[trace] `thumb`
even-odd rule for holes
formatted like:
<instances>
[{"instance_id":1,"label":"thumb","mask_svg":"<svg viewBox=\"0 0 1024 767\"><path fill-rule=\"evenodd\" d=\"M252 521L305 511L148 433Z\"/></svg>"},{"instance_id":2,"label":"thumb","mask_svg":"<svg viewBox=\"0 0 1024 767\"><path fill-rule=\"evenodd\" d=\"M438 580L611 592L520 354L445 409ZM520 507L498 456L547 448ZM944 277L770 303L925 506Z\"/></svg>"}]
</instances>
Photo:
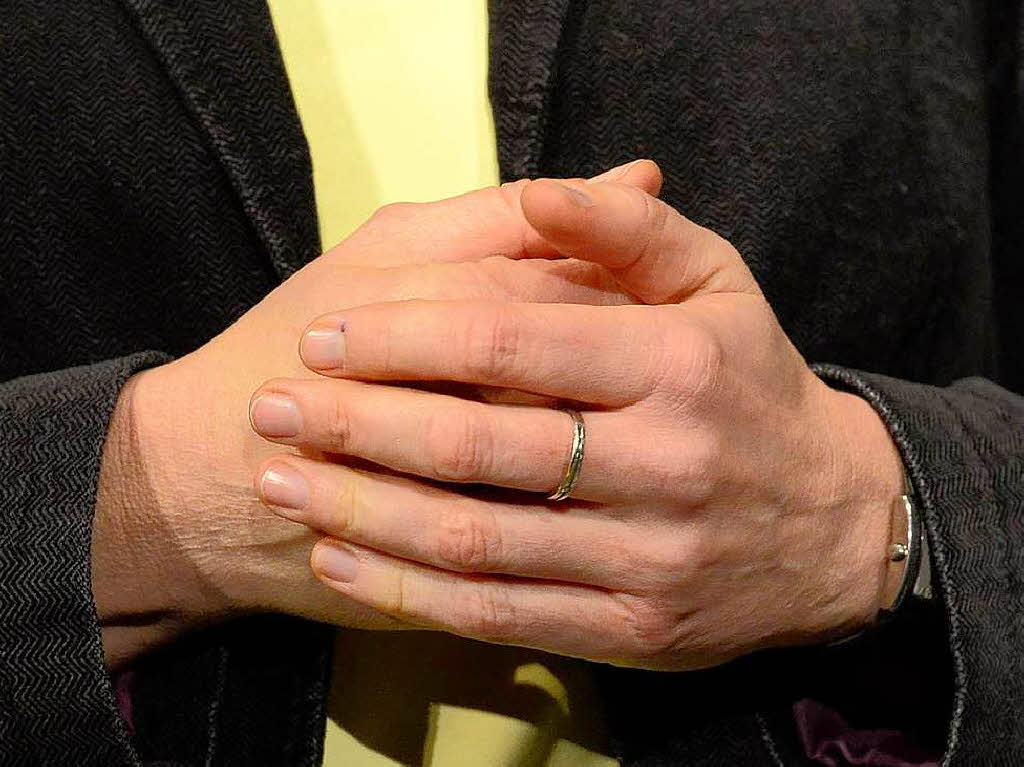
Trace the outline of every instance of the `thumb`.
<instances>
[{"instance_id":1,"label":"thumb","mask_svg":"<svg viewBox=\"0 0 1024 767\"><path fill-rule=\"evenodd\" d=\"M521 180L473 191L448 199L427 203L403 203L382 208L345 240L326 252L323 258L335 265L386 267L428 263L477 261L488 256L499 255L514 259L558 257L550 244L527 223L520 206L522 191L532 182ZM589 183L614 180L619 185L634 187L655 195L659 192L662 180L660 170L651 162L635 161L611 169L590 180L576 178L558 179L560 183L572 188L580 188Z\"/></svg>"},{"instance_id":2,"label":"thumb","mask_svg":"<svg viewBox=\"0 0 1024 767\"><path fill-rule=\"evenodd\" d=\"M759 295L760 291L753 276L734 247L719 235L690 221L670 206L638 188L613 182L601 182L570 186L541 179L526 186L522 190L521 205L526 222L560 254L606 266L626 290L648 304L676 303L696 295L720 292L743 292Z\"/></svg>"}]
</instances>

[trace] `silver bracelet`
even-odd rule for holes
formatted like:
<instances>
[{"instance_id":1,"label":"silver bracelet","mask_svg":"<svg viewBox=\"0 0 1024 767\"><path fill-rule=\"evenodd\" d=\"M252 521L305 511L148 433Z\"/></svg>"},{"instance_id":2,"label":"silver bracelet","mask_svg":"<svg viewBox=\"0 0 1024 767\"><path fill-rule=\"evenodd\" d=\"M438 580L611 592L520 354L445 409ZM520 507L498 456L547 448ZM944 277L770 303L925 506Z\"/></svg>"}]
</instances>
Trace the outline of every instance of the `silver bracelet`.
<instances>
[{"instance_id":1,"label":"silver bracelet","mask_svg":"<svg viewBox=\"0 0 1024 767\"><path fill-rule=\"evenodd\" d=\"M889 550L887 558L890 566L886 574L886 594L890 595L878 615L878 622L882 623L893 617L905 603L910 595L923 600L932 600L930 553L920 514L914 503L913 489L908 474L904 470L904 493L893 502ZM828 647L841 646L864 635L869 629L865 628L852 634L829 642ZM894 563L899 569L893 568Z\"/></svg>"},{"instance_id":2,"label":"silver bracelet","mask_svg":"<svg viewBox=\"0 0 1024 767\"><path fill-rule=\"evenodd\" d=\"M888 557L891 567L887 574L884 605L880 612L880 618L887 618L898 612L910 595L926 599L931 599L929 552L920 514L914 503L912 483L904 470L904 493L894 502Z\"/></svg>"}]
</instances>

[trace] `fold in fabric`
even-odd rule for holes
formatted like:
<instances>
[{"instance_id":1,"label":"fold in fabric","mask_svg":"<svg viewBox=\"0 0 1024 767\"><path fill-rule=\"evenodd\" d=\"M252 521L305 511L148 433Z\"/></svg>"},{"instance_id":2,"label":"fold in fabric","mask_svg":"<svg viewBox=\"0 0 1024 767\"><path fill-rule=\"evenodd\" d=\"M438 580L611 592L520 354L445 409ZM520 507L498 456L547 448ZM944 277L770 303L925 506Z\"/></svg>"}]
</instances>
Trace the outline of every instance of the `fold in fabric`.
<instances>
[{"instance_id":1,"label":"fold in fabric","mask_svg":"<svg viewBox=\"0 0 1024 767\"><path fill-rule=\"evenodd\" d=\"M852 765L874 767L938 767L938 757L927 752L898 731L883 729L854 729L836 712L814 700L804 699L793 704L793 711L798 732L807 757L827 767L845 767Z\"/></svg>"}]
</instances>

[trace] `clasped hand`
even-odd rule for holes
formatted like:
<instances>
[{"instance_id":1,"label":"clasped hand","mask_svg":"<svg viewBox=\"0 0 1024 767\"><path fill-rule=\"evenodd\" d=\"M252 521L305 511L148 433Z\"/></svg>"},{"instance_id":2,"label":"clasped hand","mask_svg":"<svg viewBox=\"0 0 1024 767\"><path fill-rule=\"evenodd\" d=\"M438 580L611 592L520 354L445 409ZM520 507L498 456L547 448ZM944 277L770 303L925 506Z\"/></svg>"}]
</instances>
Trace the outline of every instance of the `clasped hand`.
<instances>
[{"instance_id":1,"label":"clasped hand","mask_svg":"<svg viewBox=\"0 0 1024 767\"><path fill-rule=\"evenodd\" d=\"M505 300L405 301L365 305L321 316L304 331L300 351L304 364L320 377L272 379L252 396L253 427L267 440L300 448L263 461L254 481L258 494L279 514L325 535L312 550L311 567L321 580L346 597L408 624L623 665L676 670L712 666L760 648L818 642L853 632L875 619L885 578L890 504L901 488L900 460L883 424L865 401L830 388L814 375L785 334L748 268L729 243L638 188L612 182L572 186L541 180L521 186L522 214L556 257L602 265L635 303L623 305L520 303ZM581 411L587 434L584 464L572 498L556 504L545 500L566 472L572 422L560 406Z\"/></svg>"}]
</instances>

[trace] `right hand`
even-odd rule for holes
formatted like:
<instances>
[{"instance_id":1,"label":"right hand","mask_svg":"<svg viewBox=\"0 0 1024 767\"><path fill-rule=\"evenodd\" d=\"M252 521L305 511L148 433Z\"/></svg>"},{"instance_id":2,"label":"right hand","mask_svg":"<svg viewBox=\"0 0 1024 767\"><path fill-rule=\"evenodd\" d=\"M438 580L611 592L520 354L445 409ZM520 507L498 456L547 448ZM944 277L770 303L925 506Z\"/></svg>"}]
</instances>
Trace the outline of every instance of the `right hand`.
<instances>
[{"instance_id":1,"label":"right hand","mask_svg":"<svg viewBox=\"0 0 1024 767\"><path fill-rule=\"evenodd\" d=\"M255 468L277 449L252 433L246 413L250 395L264 380L276 376L313 377L297 357L299 335L314 316L349 306L406 299L488 298L493 300L593 304L632 302L603 267L573 260L550 260L553 250L526 222L518 203L524 181L429 204L405 204L383 208L353 235L292 276L225 331L198 350L174 362L136 375L121 393L104 453L93 535L93 587L109 664L116 666L194 626L248 612L280 612L336 624L372 628L397 628L395 621L326 589L308 570L309 553L318 536L269 512L255 497L251 482ZM662 177L654 163L640 162L605 174L657 195Z\"/></svg>"}]
</instances>

